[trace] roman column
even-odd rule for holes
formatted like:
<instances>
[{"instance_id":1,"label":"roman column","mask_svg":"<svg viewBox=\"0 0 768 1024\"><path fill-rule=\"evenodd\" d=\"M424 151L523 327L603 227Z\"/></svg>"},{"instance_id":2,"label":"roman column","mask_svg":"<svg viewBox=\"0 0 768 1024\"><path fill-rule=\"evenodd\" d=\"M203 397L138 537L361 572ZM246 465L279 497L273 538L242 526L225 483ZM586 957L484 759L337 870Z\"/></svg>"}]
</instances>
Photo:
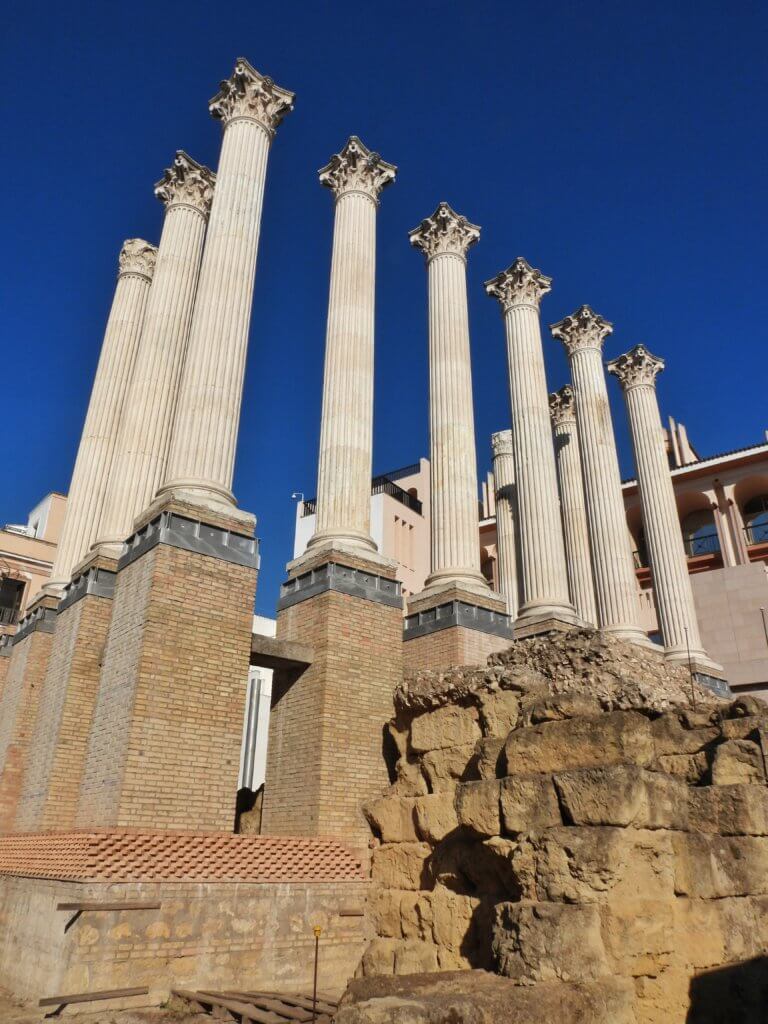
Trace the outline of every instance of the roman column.
<instances>
[{"instance_id":1,"label":"roman column","mask_svg":"<svg viewBox=\"0 0 768 1024\"><path fill-rule=\"evenodd\" d=\"M551 280L520 257L507 269L485 284L487 293L499 300L505 321L512 419L520 551L521 603L516 629L530 622L555 619L568 624L576 623L575 609L570 601L543 353L539 317L540 298L550 291Z\"/></svg>"},{"instance_id":2,"label":"roman column","mask_svg":"<svg viewBox=\"0 0 768 1024\"><path fill-rule=\"evenodd\" d=\"M617 377L624 393L630 426L647 544L660 627L668 661L687 663L689 646L692 659L699 664L709 660L702 645L667 455L656 391L656 378L666 364L641 345L608 363L608 371Z\"/></svg>"},{"instance_id":3,"label":"roman column","mask_svg":"<svg viewBox=\"0 0 768 1024\"><path fill-rule=\"evenodd\" d=\"M114 465L96 546L102 554L118 557L124 540L131 533L134 520L148 505L164 479L173 416L193 309L208 216L212 200L215 175L180 150L154 191L167 208L134 373L119 430Z\"/></svg>"},{"instance_id":4,"label":"roman column","mask_svg":"<svg viewBox=\"0 0 768 1024\"><path fill-rule=\"evenodd\" d=\"M441 589L454 586L486 593L490 590L480 571L478 524L478 497L466 277L466 252L479 239L480 229L443 202L434 213L409 234L410 243L424 252L428 269L429 315L431 523L431 572L425 583L425 589Z\"/></svg>"},{"instance_id":5,"label":"roman column","mask_svg":"<svg viewBox=\"0 0 768 1024\"><path fill-rule=\"evenodd\" d=\"M370 150L354 135L319 173L321 184L331 189L335 198L334 230L326 339L325 364L318 477L316 531L308 547L331 546L376 551L376 546L370 534L370 500L372 465L375 276L376 254L376 216L380 191L394 180L397 168Z\"/></svg>"},{"instance_id":6,"label":"roman column","mask_svg":"<svg viewBox=\"0 0 768 1024\"><path fill-rule=\"evenodd\" d=\"M516 563L516 549L515 524L516 517L515 502L514 444L511 430L503 430L492 435L493 471L495 494L496 521L500 590L507 602L507 612L513 620L517 615L518 597L518 585Z\"/></svg>"},{"instance_id":7,"label":"roman column","mask_svg":"<svg viewBox=\"0 0 768 1024\"><path fill-rule=\"evenodd\" d=\"M223 140L179 396L163 492L221 510L234 511L232 483L268 155L277 126L293 108L294 95L255 70L246 59L239 58L230 77L209 104L211 115L224 123Z\"/></svg>"},{"instance_id":8,"label":"roman column","mask_svg":"<svg viewBox=\"0 0 768 1024\"><path fill-rule=\"evenodd\" d=\"M581 462L578 444L575 399L573 388L567 385L551 395L549 399L555 447L570 594L578 614L583 621L592 626L597 626L597 616Z\"/></svg>"},{"instance_id":9,"label":"roman column","mask_svg":"<svg viewBox=\"0 0 768 1024\"><path fill-rule=\"evenodd\" d=\"M112 469L119 424L130 385L150 291L157 251L155 247L142 239L130 239L124 243L119 256L119 273L71 482L64 525L50 579L42 588L45 593L58 596L69 581L73 569L87 553L95 538L103 512L108 483Z\"/></svg>"},{"instance_id":10,"label":"roman column","mask_svg":"<svg viewBox=\"0 0 768 1024\"><path fill-rule=\"evenodd\" d=\"M640 611L636 580L628 536L618 459L602 360L602 349L605 337L612 332L613 326L585 305L551 328L553 336L562 341L569 358L576 405L578 436L582 465L599 626L623 639L647 645L649 641L640 624Z\"/></svg>"}]
</instances>

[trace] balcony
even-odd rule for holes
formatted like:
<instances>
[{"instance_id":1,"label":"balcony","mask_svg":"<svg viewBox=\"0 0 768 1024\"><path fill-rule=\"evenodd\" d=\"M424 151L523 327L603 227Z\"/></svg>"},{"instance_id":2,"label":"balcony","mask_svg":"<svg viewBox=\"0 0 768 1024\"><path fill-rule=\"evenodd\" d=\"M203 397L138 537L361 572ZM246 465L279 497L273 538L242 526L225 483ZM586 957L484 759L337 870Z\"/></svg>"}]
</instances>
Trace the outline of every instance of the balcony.
<instances>
[{"instance_id":1,"label":"balcony","mask_svg":"<svg viewBox=\"0 0 768 1024\"><path fill-rule=\"evenodd\" d=\"M749 547L754 546L768 544L768 522L760 522L745 526L745 532L746 542Z\"/></svg>"},{"instance_id":2,"label":"balcony","mask_svg":"<svg viewBox=\"0 0 768 1024\"><path fill-rule=\"evenodd\" d=\"M0 625L11 626L16 625L19 619L20 613L18 608L0 606Z\"/></svg>"},{"instance_id":3,"label":"balcony","mask_svg":"<svg viewBox=\"0 0 768 1024\"><path fill-rule=\"evenodd\" d=\"M715 555L720 553L720 542L718 534L716 530L700 532L684 537L684 547L689 558L693 558L710 555Z\"/></svg>"},{"instance_id":4,"label":"balcony","mask_svg":"<svg viewBox=\"0 0 768 1024\"><path fill-rule=\"evenodd\" d=\"M371 490L372 495L383 493L387 494L417 514L422 516L422 502L399 486L387 476L383 475L372 479ZM302 502L301 518L316 514L317 499L313 498Z\"/></svg>"}]
</instances>

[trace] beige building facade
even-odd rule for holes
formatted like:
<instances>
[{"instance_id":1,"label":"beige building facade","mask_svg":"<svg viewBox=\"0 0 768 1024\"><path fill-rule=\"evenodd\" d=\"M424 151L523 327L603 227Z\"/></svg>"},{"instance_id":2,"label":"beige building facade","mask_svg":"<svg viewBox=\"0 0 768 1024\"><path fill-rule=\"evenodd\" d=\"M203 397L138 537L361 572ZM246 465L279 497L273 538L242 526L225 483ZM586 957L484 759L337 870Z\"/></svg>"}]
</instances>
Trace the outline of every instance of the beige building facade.
<instances>
[{"instance_id":1,"label":"beige building facade","mask_svg":"<svg viewBox=\"0 0 768 1024\"><path fill-rule=\"evenodd\" d=\"M67 503L66 495L54 492L47 495L31 510L25 524L7 524L0 531L0 635L13 633L29 605L50 577L63 527Z\"/></svg>"}]
</instances>

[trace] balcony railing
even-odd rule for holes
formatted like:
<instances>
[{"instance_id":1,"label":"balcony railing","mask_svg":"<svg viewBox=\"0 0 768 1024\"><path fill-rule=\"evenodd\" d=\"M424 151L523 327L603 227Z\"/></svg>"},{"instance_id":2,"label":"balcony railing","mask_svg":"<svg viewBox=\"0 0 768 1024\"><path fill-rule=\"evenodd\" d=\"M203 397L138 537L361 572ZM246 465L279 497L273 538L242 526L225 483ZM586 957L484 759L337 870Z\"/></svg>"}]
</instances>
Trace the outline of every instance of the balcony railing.
<instances>
[{"instance_id":1,"label":"balcony railing","mask_svg":"<svg viewBox=\"0 0 768 1024\"><path fill-rule=\"evenodd\" d=\"M684 538L684 545L688 557L694 557L720 553L720 542L719 537L716 531L706 533L698 534Z\"/></svg>"},{"instance_id":2,"label":"balcony railing","mask_svg":"<svg viewBox=\"0 0 768 1024\"><path fill-rule=\"evenodd\" d=\"M386 493L405 506L409 508L417 514L422 516L422 502L399 486L387 476L382 475L373 479L371 486L371 494L374 495L382 493ZM317 499L313 498L303 501L301 516L305 517L316 514Z\"/></svg>"},{"instance_id":3,"label":"balcony railing","mask_svg":"<svg viewBox=\"0 0 768 1024\"><path fill-rule=\"evenodd\" d=\"M768 544L768 523L762 522L745 527L745 531L746 541L748 546Z\"/></svg>"},{"instance_id":4,"label":"balcony railing","mask_svg":"<svg viewBox=\"0 0 768 1024\"><path fill-rule=\"evenodd\" d=\"M0 607L0 624L5 625L15 625L18 621L20 613L18 608L4 607Z\"/></svg>"}]
</instances>

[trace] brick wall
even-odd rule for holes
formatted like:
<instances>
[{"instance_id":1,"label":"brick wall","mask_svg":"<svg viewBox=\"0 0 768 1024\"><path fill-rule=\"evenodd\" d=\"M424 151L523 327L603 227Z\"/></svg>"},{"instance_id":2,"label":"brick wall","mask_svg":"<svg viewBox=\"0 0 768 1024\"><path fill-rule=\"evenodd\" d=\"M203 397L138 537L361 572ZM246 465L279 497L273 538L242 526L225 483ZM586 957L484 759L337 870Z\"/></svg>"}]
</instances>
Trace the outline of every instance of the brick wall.
<instances>
[{"instance_id":1,"label":"brick wall","mask_svg":"<svg viewBox=\"0 0 768 1024\"><path fill-rule=\"evenodd\" d=\"M119 572L76 819L76 826L131 826L231 831L233 826L242 721L248 671L256 570L160 544Z\"/></svg>"},{"instance_id":2,"label":"brick wall","mask_svg":"<svg viewBox=\"0 0 768 1024\"><path fill-rule=\"evenodd\" d=\"M112 600L88 594L59 614L44 686L44 698L41 702L32 738L34 757L30 758L23 784L15 826L20 831L70 829L74 822L105 644L112 610Z\"/></svg>"},{"instance_id":3,"label":"brick wall","mask_svg":"<svg viewBox=\"0 0 768 1024\"><path fill-rule=\"evenodd\" d=\"M326 592L278 613L277 637L313 645L314 663L296 679L277 672L274 680L262 830L268 834L335 835L366 847L371 834L360 810L361 804L389 784L382 751L384 723L393 716L392 693L402 673L402 612L398 609L335 592Z\"/></svg>"},{"instance_id":4,"label":"brick wall","mask_svg":"<svg viewBox=\"0 0 768 1024\"><path fill-rule=\"evenodd\" d=\"M0 710L0 833L6 833L13 827L33 730L53 639L53 634L36 629L14 645L9 661Z\"/></svg>"},{"instance_id":5,"label":"brick wall","mask_svg":"<svg viewBox=\"0 0 768 1024\"><path fill-rule=\"evenodd\" d=\"M403 643L404 667L409 670L446 668L451 666L482 665L490 654L507 649L511 645L511 640L460 626L454 626L419 637L410 639Z\"/></svg>"}]
</instances>

